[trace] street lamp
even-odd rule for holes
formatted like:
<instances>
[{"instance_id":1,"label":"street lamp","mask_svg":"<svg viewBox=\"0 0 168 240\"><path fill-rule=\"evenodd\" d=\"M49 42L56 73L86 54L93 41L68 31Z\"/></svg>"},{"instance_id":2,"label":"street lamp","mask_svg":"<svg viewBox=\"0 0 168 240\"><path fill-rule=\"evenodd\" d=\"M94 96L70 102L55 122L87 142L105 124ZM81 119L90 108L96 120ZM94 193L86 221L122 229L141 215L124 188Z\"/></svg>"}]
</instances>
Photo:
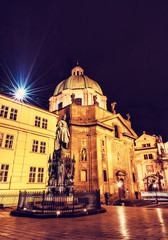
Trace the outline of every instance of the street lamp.
<instances>
[{"instance_id":1,"label":"street lamp","mask_svg":"<svg viewBox=\"0 0 168 240\"><path fill-rule=\"evenodd\" d=\"M153 184L153 186L155 190L155 195L156 195L155 199L155 203L158 204L157 193L157 185L155 184Z\"/></svg>"},{"instance_id":2,"label":"street lamp","mask_svg":"<svg viewBox=\"0 0 168 240\"><path fill-rule=\"evenodd\" d=\"M119 205L121 201L120 189L122 184L120 183L122 182L117 182L118 189L119 199Z\"/></svg>"}]
</instances>

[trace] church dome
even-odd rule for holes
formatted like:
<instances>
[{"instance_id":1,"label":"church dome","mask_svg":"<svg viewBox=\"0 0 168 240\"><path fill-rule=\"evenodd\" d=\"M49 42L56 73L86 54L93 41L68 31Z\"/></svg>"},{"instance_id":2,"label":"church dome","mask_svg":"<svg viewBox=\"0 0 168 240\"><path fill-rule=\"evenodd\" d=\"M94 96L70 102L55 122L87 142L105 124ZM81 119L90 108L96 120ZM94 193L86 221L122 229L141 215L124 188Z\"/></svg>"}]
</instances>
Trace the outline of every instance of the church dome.
<instances>
[{"instance_id":1,"label":"church dome","mask_svg":"<svg viewBox=\"0 0 168 240\"><path fill-rule=\"evenodd\" d=\"M84 71L80 66L76 66L76 67L72 69L71 74L71 75L68 79L64 80L60 83L57 86L54 92L54 96L55 96L59 95L62 91L67 89L76 90L80 89L91 88L95 90L95 92L100 93L98 94L103 95L103 93L98 83L84 75Z\"/></svg>"}]
</instances>

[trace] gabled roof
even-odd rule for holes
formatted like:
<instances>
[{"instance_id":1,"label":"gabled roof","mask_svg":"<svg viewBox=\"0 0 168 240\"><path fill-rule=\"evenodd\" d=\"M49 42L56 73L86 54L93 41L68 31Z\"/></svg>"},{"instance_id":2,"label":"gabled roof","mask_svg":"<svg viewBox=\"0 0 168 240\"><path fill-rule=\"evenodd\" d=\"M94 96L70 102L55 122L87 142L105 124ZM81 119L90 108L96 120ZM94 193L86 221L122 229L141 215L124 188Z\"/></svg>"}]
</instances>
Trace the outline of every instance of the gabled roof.
<instances>
[{"instance_id":1,"label":"gabled roof","mask_svg":"<svg viewBox=\"0 0 168 240\"><path fill-rule=\"evenodd\" d=\"M110 116L100 119L99 118L99 122L101 122L108 125L107 123L108 121L116 119L116 120L120 121L121 124L125 127L126 131L124 133L123 131L123 136L125 136L136 139L139 137L137 135L131 127L131 123L123 118L120 114L116 114L111 116Z\"/></svg>"},{"instance_id":2,"label":"gabled roof","mask_svg":"<svg viewBox=\"0 0 168 240\"><path fill-rule=\"evenodd\" d=\"M135 141L137 142L146 140L149 141L155 141L156 140L156 136L152 136L145 133L144 133Z\"/></svg>"}]
</instances>

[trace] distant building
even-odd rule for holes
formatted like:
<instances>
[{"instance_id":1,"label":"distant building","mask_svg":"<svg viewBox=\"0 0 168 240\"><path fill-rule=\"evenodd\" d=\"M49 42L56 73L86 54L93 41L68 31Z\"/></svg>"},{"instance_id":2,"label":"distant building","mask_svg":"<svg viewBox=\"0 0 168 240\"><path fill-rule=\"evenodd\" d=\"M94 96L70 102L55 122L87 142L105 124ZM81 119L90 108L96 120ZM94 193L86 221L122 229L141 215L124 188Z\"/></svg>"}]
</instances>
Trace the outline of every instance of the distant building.
<instances>
[{"instance_id":1,"label":"distant building","mask_svg":"<svg viewBox=\"0 0 168 240\"><path fill-rule=\"evenodd\" d=\"M143 133L136 141L135 139L135 149L136 163L138 175L138 185L140 192L147 191L167 191L168 189L168 159L165 146L167 146L167 144L163 144L163 142L161 136L158 137L154 135L152 137L144 132Z\"/></svg>"}]
</instances>

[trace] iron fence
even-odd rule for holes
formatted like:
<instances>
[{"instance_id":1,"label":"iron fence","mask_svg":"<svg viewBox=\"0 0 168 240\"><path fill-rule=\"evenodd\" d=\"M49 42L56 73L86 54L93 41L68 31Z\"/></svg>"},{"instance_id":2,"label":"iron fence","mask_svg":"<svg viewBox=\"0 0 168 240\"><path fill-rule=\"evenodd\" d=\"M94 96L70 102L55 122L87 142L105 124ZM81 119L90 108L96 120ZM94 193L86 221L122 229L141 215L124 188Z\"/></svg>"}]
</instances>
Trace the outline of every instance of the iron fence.
<instances>
[{"instance_id":1,"label":"iron fence","mask_svg":"<svg viewBox=\"0 0 168 240\"><path fill-rule=\"evenodd\" d=\"M74 192L68 196L64 194L56 196L51 195L45 192L46 191L40 192L32 192L20 191L17 209L18 211L23 210L35 211L38 212L43 213L47 213L55 211L60 212L74 212L81 211L82 208L85 211L91 209L99 209L101 208L100 201L100 191L98 190L97 190L89 192L85 191L80 191L82 192L76 191Z\"/></svg>"}]
</instances>

